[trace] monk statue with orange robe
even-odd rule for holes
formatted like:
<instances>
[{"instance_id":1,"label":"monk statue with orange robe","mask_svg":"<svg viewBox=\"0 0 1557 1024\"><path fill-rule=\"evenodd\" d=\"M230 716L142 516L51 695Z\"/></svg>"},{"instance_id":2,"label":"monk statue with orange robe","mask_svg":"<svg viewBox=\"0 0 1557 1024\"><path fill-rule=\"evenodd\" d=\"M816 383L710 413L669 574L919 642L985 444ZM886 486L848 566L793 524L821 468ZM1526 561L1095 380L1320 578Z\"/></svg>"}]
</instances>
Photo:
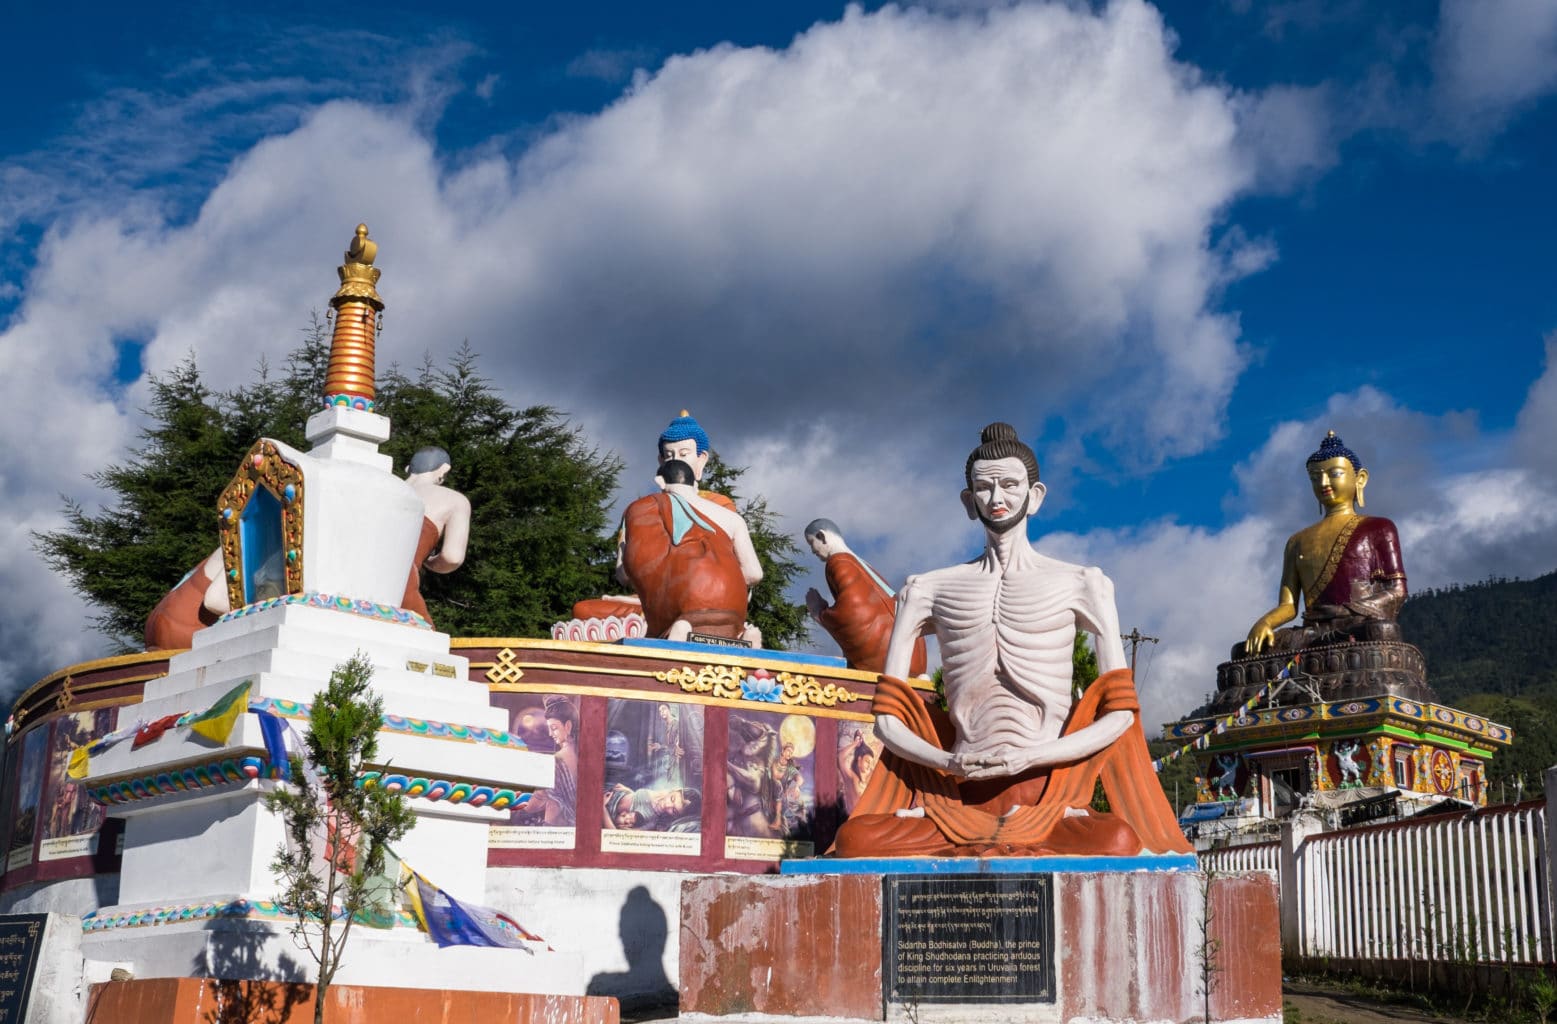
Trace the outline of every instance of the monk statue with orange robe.
<instances>
[{"instance_id":1,"label":"monk statue with orange robe","mask_svg":"<svg viewBox=\"0 0 1557 1024\"><path fill-rule=\"evenodd\" d=\"M760 631L746 623L749 588L761 580L763 573L745 521L730 509L700 496L692 467L676 459L661 465L662 492L637 499L625 509L619 545L618 577L639 595L649 636L678 641L686 641L693 632L761 645Z\"/></svg>"},{"instance_id":2,"label":"monk statue with orange robe","mask_svg":"<svg viewBox=\"0 0 1557 1024\"><path fill-rule=\"evenodd\" d=\"M422 569L446 575L465 563L472 513L469 499L443 484L451 468L450 456L442 447L430 446L419 449L412 457L407 468L407 481L423 502L424 516L417 547L410 570L401 607L417 613L431 624L431 617L419 588Z\"/></svg>"},{"instance_id":3,"label":"monk statue with orange robe","mask_svg":"<svg viewBox=\"0 0 1557 1024\"><path fill-rule=\"evenodd\" d=\"M144 635L147 651L188 649L194 633L216 622L220 616L231 609L224 571L222 551L219 547L187 573L156 605L146 621Z\"/></svg>"},{"instance_id":4,"label":"monk statue with orange robe","mask_svg":"<svg viewBox=\"0 0 1557 1024\"><path fill-rule=\"evenodd\" d=\"M829 605L815 588L808 590L805 600L812 619L822 626L839 645L849 668L876 673L883 671L895 616L895 592L877 571L854 553L833 521L824 518L814 520L805 527L804 536L809 547L824 563L826 580L834 601ZM916 677L924 673L927 661L924 640L916 639L909 672Z\"/></svg>"},{"instance_id":5,"label":"monk statue with orange robe","mask_svg":"<svg viewBox=\"0 0 1557 1024\"><path fill-rule=\"evenodd\" d=\"M705 430L687 409L682 409L657 439L656 452L661 474L656 476L656 482L663 488L663 468L669 461L678 461L689 467L693 476L693 485L699 483L712 453L709 438ZM634 593L586 599L576 602L572 611L574 619L584 620L644 614L639 596ZM696 497L727 509L731 514L739 514L734 502L726 495L713 491L698 489ZM651 628L649 636L658 635Z\"/></svg>"},{"instance_id":6,"label":"monk statue with orange robe","mask_svg":"<svg viewBox=\"0 0 1557 1024\"><path fill-rule=\"evenodd\" d=\"M1111 583L1098 568L1068 564L1039 553L1028 540L1026 526L1045 496L1035 455L1007 423L987 426L965 465L964 509L983 525L987 547L974 561L910 577L900 593L885 666L873 703L876 733L887 748L848 820L839 828L833 850L840 856L1067 855L1120 856L1190 852L1150 765L1131 673L1125 662ZM933 630L941 649L946 710L942 712L907 683L915 640ZM1077 700L1072 691L1072 647L1078 627L1095 634L1101 676ZM1102 814L1089 808L1100 779L1112 811Z\"/></svg>"}]
</instances>

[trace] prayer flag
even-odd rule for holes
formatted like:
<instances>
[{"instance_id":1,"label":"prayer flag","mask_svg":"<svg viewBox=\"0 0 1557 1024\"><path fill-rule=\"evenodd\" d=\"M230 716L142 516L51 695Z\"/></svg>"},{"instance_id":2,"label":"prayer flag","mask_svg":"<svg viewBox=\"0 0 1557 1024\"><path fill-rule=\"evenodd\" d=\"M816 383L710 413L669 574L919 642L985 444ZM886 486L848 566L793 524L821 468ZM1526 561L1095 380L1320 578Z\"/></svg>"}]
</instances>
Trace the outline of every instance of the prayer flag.
<instances>
[{"instance_id":1,"label":"prayer flag","mask_svg":"<svg viewBox=\"0 0 1557 1024\"><path fill-rule=\"evenodd\" d=\"M283 720L268 711L256 710L254 712L259 721L268 759L272 765L276 778L282 781L292 781L290 758L285 739L286 725Z\"/></svg>"},{"instance_id":2,"label":"prayer flag","mask_svg":"<svg viewBox=\"0 0 1557 1024\"><path fill-rule=\"evenodd\" d=\"M67 775L70 779L77 780L84 779L89 773L89 765L90 759L88 746L81 746L73 749L67 766Z\"/></svg>"},{"instance_id":3,"label":"prayer flag","mask_svg":"<svg viewBox=\"0 0 1557 1024\"><path fill-rule=\"evenodd\" d=\"M175 725L180 718L182 714L170 714L149 723L139 725L136 729L134 739L132 743L132 749L138 749L160 739L168 729Z\"/></svg>"},{"instance_id":4,"label":"prayer flag","mask_svg":"<svg viewBox=\"0 0 1557 1024\"><path fill-rule=\"evenodd\" d=\"M237 719L248 707L248 698L251 682L245 681L220 698L212 707L189 720L188 725L196 733L216 743L226 743Z\"/></svg>"},{"instance_id":5,"label":"prayer flag","mask_svg":"<svg viewBox=\"0 0 1557 1024\"><path fill-rule=\"evenodd\" d=\"M515 948L528 950L524 940L535 938L505 915L486 907L460 902L413 871L410 883L406 889L408 900L421 928L441 947L456 945Z\"/></svg>"}]
</instances>

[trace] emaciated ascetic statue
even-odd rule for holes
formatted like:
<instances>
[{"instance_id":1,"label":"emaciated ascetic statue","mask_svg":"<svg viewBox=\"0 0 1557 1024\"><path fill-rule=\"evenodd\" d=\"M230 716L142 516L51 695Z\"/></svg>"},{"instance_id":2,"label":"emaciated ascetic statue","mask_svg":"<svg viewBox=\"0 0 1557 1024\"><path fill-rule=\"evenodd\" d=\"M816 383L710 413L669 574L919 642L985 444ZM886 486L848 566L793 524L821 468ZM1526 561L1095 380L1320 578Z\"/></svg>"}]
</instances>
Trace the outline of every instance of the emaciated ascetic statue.
<instances>
[{"instance_id":1,"label":"emaciated ascetic statue","mask_svg":"<svg viewBox=\"0 0 1557 1024\"><path fill-rule=\"evenodd\" d=\"M1046 495L1033 452L1006 423L989 425L965 465L964 508L985 528L986 550L974 561L910 577L901 592L886 663L873 703L877 731L887 750L836 838L834 850L843 857L1029 854L1122 855L1189 852L1157 780L1146 747L1132 675L1125 661L1111 583L1100 570L1050 559L1030 546L1025 526ZM940 644L946 705L944 713L905 681L916 638L933 630ZM1078 700L1072 696L1072 646L1078 626L1096 635L1101 675ZM1101 814L1088 809L1100 778L1112 811Z\"/></svg>"},{"instance_id":2,"label":"emaciated ascetic statue","mask_svg":"<svg viewBox=\"0 0 1557 1024\"><path fill-rule=\"evenodd\" d=\"M1331 430L1306 461L1307 476L1323 516L1291 536L1286 543L1277 605L1254 622L1243 642L1233 646L1232 660L1218 667L1218 693L1209 709L1216 714L1234 709L1271 684L1295 655L1303 686L1278 696L1277 703L1308 702L1314 699L1335 700L1392 694L1423 702L1435 699L1425 680L1425 666L1418 650L1403 641L1396 617L1409 592L1395 523L1386 518L1359 514L1369 476L1359 457ZM1282 628L1297 617L1301 595L1302 622Z\"/></svg>"}]
</instances>

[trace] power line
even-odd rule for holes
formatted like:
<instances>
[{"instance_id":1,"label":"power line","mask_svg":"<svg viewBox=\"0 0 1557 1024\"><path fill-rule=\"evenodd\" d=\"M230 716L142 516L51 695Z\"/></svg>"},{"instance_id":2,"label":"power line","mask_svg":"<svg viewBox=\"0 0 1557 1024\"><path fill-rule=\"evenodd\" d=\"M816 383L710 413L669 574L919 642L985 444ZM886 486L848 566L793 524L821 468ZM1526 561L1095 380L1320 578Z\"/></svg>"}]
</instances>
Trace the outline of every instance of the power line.
<instances>
[{"instance_id":1,"label":"power line","mask_svg":"<svg viewBox=\"0 0 1557 1024\"><path fill-rule=\"evenodd\" d=\"M1137 651L1140 644L1148 642L1154 644L1159 642L1160 638L1141 633L1138 627L1132 627L1132 632L1121 636L1122 640L1130 644L1130 665L1133 676L1135 671Z\"/></svg>"}]
</instances>

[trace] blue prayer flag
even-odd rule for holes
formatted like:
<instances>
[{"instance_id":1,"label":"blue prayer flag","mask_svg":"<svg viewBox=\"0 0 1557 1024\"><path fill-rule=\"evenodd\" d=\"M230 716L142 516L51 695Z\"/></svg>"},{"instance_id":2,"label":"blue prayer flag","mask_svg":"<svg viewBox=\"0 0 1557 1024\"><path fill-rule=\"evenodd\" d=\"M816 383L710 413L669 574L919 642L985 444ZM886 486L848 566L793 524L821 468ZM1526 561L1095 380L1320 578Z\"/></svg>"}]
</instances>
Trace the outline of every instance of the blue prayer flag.
<instances>
[{"instance_id":1,"label":"blue prayer flag","mask_svg":"<svg viewBox=\"0 0 1557 1024\"><path fill-rule=\"evenodd\" d=\"M411 908L419 923L440 947L459 945L514 948L529 951L524 939L538 939L523 931L512 920L492 909L459 901L413 872L411 883L406 889Z\"/></svg>"},{"instance_id":2,"label":"blue prayer flag","mask_svg":"<svg viewBox=\"0 0 1557 1024\"><path fill-rule=\"evenodd\" d=\"M285 740L286 723L273 713L264 710L252 709L259 721L266 749L267 758L274 768L276 778L283 781L291 781L292 777L290 759Z\"/></svg>"}]
</instances>

